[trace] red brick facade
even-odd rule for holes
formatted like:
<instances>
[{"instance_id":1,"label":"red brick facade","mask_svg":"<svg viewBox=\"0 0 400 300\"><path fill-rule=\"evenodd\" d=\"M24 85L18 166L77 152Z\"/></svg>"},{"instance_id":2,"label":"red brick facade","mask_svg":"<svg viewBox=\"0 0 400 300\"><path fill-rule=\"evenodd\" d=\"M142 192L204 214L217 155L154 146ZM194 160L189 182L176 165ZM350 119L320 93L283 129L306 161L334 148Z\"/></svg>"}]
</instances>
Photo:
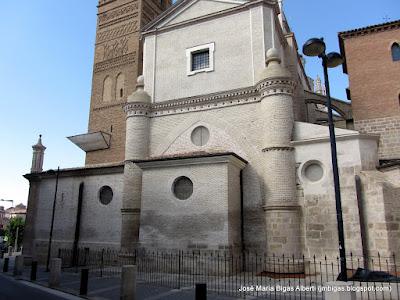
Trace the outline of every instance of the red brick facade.
<instances>
[{"instance_id":1,"label":"red brick facade","mask_svg":"<svg viewBox=\"0 0 400 300\"><path fill-rule=\"evenodd\" d=\"M125 115L122 108L128 96L134 91L137 77L142 73L142 46L140 40L140 29L164 10L171 5L171 0L99 0L98 16L92 86L92 94L91 99L88 132L102 131L111 134L111 144L109 149L87 152L86 159L86 165L103 163L120 162L124 160L125 148ZM118 78L123 78L119 84Z\"/></svg>"},{"instance_id":2,"label":"red brick facade","mask_svg":"<svg viewBox=\"0 0 400 300\"><path fill-rule=\"evenodd\" d=\"M355 128L365 133L380 134L380 159L389 159L400 158L400 61L393 61L391 50L393 43L400 43L400 20L397 21L355 30L339 33L339 37L342 53L346 59L344 70L349 76L350 90Z\"/></svg>"}]
</instances>

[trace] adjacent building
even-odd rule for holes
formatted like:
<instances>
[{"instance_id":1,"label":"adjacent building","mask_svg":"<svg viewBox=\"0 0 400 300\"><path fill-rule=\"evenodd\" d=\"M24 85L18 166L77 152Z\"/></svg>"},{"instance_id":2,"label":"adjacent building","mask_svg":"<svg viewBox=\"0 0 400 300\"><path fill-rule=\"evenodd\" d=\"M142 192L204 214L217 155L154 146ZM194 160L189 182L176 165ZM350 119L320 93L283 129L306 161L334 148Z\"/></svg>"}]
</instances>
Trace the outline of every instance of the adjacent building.
<instances>
[{"instance_id":1,"label":"adjacent building","mask_svg":"<svg viewBox=\"0 0 400 300\"><path fill-rule=\"evenodd\" d=\"M17 217L19 217L25 220L26 216L27 207L23 204L22 203L15 206L16 207L11 207L5 210L5 218L9 220L9 219Z\"/></svg>"},{"instance_id":2,"label":"adjacent building","mask_svg":"<svg viewBox=\"0 0 400 300\"><path fill-rule=\"evenodd\" d=\"M0 206L0 229L4 229L5 227L6 221L5 214L5 210L3 206Z\"/></svg>"},{"instance_id":3,"label":"adjacent building","mask_svg":"<svg viewBox=\"0 0 400 300\"><path fill-rule=\"evenodd\" d=\"M345 59L343 70L349 77L349 86L348 95L351 100L355 129L363 133L374 134L379 134L380 138L379 145L379 158L382 163L400 159L400 82L399 78L400 70L400 20L351 30L339 33L339 41L341 52Z\"/></svg>"}]
</instances>

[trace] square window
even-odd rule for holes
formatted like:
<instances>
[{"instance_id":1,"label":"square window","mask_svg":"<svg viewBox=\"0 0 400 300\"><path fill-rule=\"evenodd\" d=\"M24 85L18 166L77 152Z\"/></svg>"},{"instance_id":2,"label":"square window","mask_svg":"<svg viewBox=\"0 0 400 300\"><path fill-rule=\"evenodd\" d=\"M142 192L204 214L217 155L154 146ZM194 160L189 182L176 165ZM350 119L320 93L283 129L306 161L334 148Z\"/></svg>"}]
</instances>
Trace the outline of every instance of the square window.
<instances>
[{"instance_id":1,"label":"square window","mask_svg":"<svg viewBox=\"0 0 400 300\"><path fill-rule=\"evenodd\" d=\"M202 45L186 49L187 65L187 75L189 76L194 75L201 72L209 72L214 71L214 43L210 43L208 44Z\"/></svg>"},{"instance_id":2,"label":"square window","mask_svg":"<svg viewBox=\"0 0 400 300\"><path fill-rule=\"evenodd\" d=\"M202 50L197 52L193 52L192 55L192 66L191 71L197 71L203 69L209 68L209 49L205 49L207 50Z\"/></svg>"}]
</instances>

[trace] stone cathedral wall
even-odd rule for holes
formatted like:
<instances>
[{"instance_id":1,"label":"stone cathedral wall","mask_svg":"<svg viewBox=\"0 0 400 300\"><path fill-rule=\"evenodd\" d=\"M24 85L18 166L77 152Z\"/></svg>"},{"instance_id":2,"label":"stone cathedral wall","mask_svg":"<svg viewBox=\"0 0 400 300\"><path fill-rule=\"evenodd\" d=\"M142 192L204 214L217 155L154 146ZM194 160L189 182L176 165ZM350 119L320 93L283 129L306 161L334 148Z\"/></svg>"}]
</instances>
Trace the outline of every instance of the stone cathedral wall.
<instances>
[{"instance_id":1,"label":"stone cathedral wall","mask_svg":"<svg viewBox=\"0 0 400 300\"><path fill-rule=\"evenodd\" d=\"M171 155L181 153L203 151L214 152L218 151L225 152L230 150L250 162L243 171L244 217L246 221L244 225L244 239L246 247L263 249L265 245L265 223L263 215L262 189L260 177L263 171L261 167L261 128L262 120L258 113L259 103L217 109L159 117L151 119L150 148L151 156ZM194 145L191 140L191 132L198 126L205 126L210 132L209 142L202 147ZM203 189L208 190L205 185Z\"/></svg>"}]
</instances>

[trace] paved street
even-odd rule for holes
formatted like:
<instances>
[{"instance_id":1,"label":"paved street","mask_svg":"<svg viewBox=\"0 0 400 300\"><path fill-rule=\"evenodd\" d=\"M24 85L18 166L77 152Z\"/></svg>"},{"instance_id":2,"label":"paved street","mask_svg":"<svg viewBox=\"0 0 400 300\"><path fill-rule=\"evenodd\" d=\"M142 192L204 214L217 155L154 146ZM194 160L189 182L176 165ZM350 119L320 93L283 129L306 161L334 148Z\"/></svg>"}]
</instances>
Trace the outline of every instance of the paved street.
<instances>
[{"instance_id":1,"label":"paved street","mask_svg":"<svg viewBox=\"0 0 400 300\"><path fill-rule=\"evenodd\" d=\"M16 279L11 275L14 267L14 260L13 256L10 260L8 273L2 273L0 269L0 300L13 300L30 299L28 300L67 299L76 300L81 298L77 296L79 290L80 280L80 274L72 272L63 272L61 278L61 286L56 290L47 288L49 273L45 272L44 267L39 267L37 275L37 279L35 283L30 282L29 277L30 267L24 268L23 275ZM137 284L137 296L139 300L156 300L160 299L173 300L191 300L195 299L195 292L193 287L178 289L174 289L146 284L140 280ZM88 299L99 300L106 300L104 299L116 300L120 300L120 278L90 277L88 288ZM222 295L209 294L207 299L212 300L233 300L238 298L220 296ZM0 267L2 267L2 260L0 260Z\"/></svg>"},{"instance_id":2,"label":"paved street","mask_svg":"<svg viewBox=\"0 0 400 300\"><path fill-rule=\"evenodd\" d=\"M70 299L72 300L81 298L70 295L65 294L60 292L41 287L25 281L19 280L14 280L14 278L1 274L0 275L0 300L21 300L25 299L34 300L53 300Z\"/></svg>"}]
</instances>

